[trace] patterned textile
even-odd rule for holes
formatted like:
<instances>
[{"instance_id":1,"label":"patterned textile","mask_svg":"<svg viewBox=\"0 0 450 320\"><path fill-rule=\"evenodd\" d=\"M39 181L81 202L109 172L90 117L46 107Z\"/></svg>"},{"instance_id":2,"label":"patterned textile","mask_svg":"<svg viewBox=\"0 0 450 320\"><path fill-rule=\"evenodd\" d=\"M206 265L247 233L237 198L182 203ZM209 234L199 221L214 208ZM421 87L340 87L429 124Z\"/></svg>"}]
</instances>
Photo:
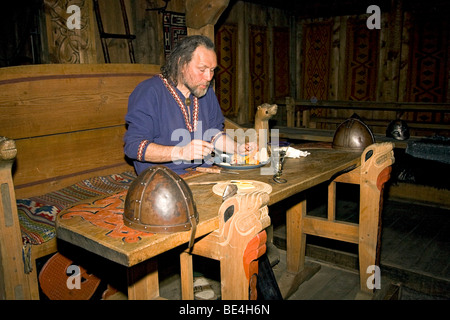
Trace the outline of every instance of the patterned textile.
<instances>
[{"instance_id":1,"label":"patterned textile","mask_svg":"<svg viewBox=\"0 0 450 320\"><path fill-rule=\"evenodd\" d=\"M290 37L289 28L275 27L273 31L273 39L274 43L273 54L274 63L273 67L274 81L274 87L275 99L285 98L286 96L290 96L290 85L289 76L290 70L289 66L290 48Z\"/></svg>"},{"instance_id":2,"label":"patterned textile","mask_svg":"<svg viewBox=\"0 0 450 320\"><path fill-rule=\"evenodd\" d=\"M409 74L407 84L408 101L413 102L423 102L440 103L447 102L447 85L449 81L448 62L449 60L447 48L449 47L449 22L432 17L427 19L415 19L411 33L412 42L410 52ZM414 112L410 111L403 114L402 119L406 121L439 124L450 122L450 112ZM424 134L424 132L416 133L414 129L412 134Z\"/></svg>"},{"instance_id":3,"label":"patterned textile","mask_svg":"<svg viewBox=\"0 0 450 320\"><path fill-rule=\"evenodd\" d=\"M410 78L408 92L409 94L408 101L415 102L430 102L437 103L446 102L446 86L448 79L448 68L447 64L448 58L447 54L448 42L449 25L448 21L440 21L432 18L428 19L418 19L415 22L412 37L412 46L410 55L411 59L410 64Z\"/></svg>"},{"instance_id":4,"label":"patterned textile","mask_svg":"<svg viewBox=\"0 0 450 320\"><path fill-rule=\"evenodd\" d=\"M347 44L346 48L347 52L347 60L346 95L345 100L366 101L376 101L376 90L378 66L378 56L379 30L372 30L367 28L365 19L355 20L357 19L349 19L347 29Z\"/></svg>"},{"instance_id":5,"label":"patterned textile","mask_svg":"<svg viewBox=\"0 0 450 320\"><path fill-rule=\"evenodd\" d=\"M304 58L302 64L302 99L315 101L320 100L328 100L328 95L330 67L332 25L329 21L304 24L303 38ZM327 109L315 108L311 110L311 116L323 117L327 117ZM318 124L318 128L322 128L323 124Z\"/></svg>"},{"instance_id":6,"label":"patterned textile","mask_svg":"<svg viewBox=\"0 0 450 320\"><path fill-rule=\"evenodd\" d=\"M135 173L130 171L106 176L100 176L84 180L62 189L41 196L24 199L18 199L17 204L19 220L21 227L23 242L35 245L41 244L50 240L55 237L55 220L59 212L79 201L117 193L121 191L127 190L132 181L136 178Z\"/></svg>"},{"instance_id":7,"label":"patterned textile","mask_svg":"<svg viewBox=\"0 0 450 320\"><path fill-rule=\"evenodd\" d=\"M224 116L231 117L236 116L238 110L237 97L237 71L236 67L237 59L237 25L231 24L224 24L219 29L215 38L217 51L218 69L216 76L216 94Z\"/></svg>"},{"instance_id":8,"label":"patterned textile","mask_svg":"<svg viewBox=\"0 0 450 320\"><path fill-rule=\"evenodd\" d=\"M182 13L169 12L167 11L163 13L163 23L164 45L164 51L166 58L171 52L173 47L182 39L187 36L187 30L185 20L185 15Z\"/></svg>"},{"instance_id":9,"label":"patterned textile","mask_svg":"<svg viewBox=\"0 0 450 320\"><path fill-rule=\"evenodd\" d=\"M269 63L267 33L267 27L264 27L252 25L249 30L250 60L250 81L249 88L250 86L249 108L249 121L253 123L256 109L258 106L268 101L269 95L269 78L268 69Z\"/></svg>"},{"instance_id":10,"label":"patterned textile","mask_svg":"<svg viewBox=\"0 0 450 320\"><path fill-rule=\"evenodd\" d=\"M330 61L331 35L332 28L330 22L318 22L317 23L304 24L304 41L303 46L305 54L304 56L302 72L303 83L302 92L302 98L306 100L314 99L321 100L327 100L328 96Z\"/></svg>"},{"instance_id":11,"label":"patterned textile","mask_svg":"<svg viewBox=\"0 0 450 320\"><path fill-rule=\"evenodd\" d=\"M22 235L23 243L30 243L34 245L41 244L50 240L56 235L54 226L57 214L61 211L56 206L48 205L28 199L18 199L17 203L19 219Z\"/></svg>"},{"instance_id":12,"label":"patterned textile","mask_svg":"<svg viewBox=\"0 0 450 320\"><path fill-rule=\"evenodd\" d=\"M89 202L81 203L65 210L59 219L70 219L74 217L81 217L85 220L105 230L105 234L113 238L119 238L126 242L131 243L139 241L142 237L148 237L153 235L153 233L139 231L124 225L123 220L123 211L127 192L126 190L104 198L96 199Z\"/></svg>"}]
</instances>

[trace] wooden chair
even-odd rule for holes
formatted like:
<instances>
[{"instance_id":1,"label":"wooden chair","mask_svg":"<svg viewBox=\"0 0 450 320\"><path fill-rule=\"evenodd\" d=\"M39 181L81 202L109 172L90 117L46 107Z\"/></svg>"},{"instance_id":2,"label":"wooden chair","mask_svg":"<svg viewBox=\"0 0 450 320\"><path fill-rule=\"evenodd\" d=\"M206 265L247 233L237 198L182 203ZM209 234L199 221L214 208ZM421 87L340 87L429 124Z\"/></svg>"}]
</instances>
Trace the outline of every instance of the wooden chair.
<instances>
[{"instance_id":1,"label":"wooden chair","mask_svg":"<svg viewBox=\"0 0 450 320\"><path fill-rule=\"evenodd\" d=\"M359 248L359 259L360 287L361 291L372 293L374 288L369 282L376 276L370 267L379 265L379 259L380 227L384 184L390 179L391 166L394 162L393 143L382 143L368 146L361 155L361 166L337 177L328 186L328 210L326 219L307 215L306 200L304 200L287 211L287 250L296 253L287 256L287 271L296 274L303 270L305 262L305 253L306 235L313 235L358 244ZM336 220L336 186L337 182L356 184L360 186L359 224L340 221ZM301 232L293 232L292 228L295 228L300 225ZM289 236L294 234L298 236Z\"/></svg>"}]
</instances>

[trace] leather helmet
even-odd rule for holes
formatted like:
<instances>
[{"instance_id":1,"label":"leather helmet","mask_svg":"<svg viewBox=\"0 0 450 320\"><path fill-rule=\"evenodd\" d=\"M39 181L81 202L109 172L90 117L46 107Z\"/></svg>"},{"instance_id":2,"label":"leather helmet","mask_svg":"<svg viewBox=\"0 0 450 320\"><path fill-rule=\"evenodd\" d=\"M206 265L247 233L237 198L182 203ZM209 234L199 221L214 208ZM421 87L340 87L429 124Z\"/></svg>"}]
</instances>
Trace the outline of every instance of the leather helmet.
<instances>
[{"instance_id":1,"label":"leather helmet","mask_svg":"<svg viewBox=\"0 0 450 320\"><path fill-rule=\"evenodd\" d=\"M368 126L361 120L357 116L352 116L340 124L336 130L334 134L332 145L333 149L361 152L368 146L375 143L375 138L372 132Z\"/></svg>"},{"instance_id":2,"label":"leather helmet","mask_svg":"<svg viewBox=\"0 0 450 320\"><path fill-rule=\"evenodd\" d=\"M386 136L398 140L407 140L410 136L409 128L406 122L402 120L394 120L389 123L389 124L386 130Z\"/></svg>"},{"instance_id":3,"label":"leather helmet","mask_svg":"<svg viewBox=\"0 0 450 320\"><path fill-rule=\"evenodd\" d=\"M185 181L178 175L167 167L158 165L150 167L143 171L138 176L130 185L125 201L125 205L123 219L125 225L137 230L158 233L169 233L192 230L191 237L191 243L194 238L197 222L198 224L198 215L191 190Z\"/></svg>"}]
</instances>

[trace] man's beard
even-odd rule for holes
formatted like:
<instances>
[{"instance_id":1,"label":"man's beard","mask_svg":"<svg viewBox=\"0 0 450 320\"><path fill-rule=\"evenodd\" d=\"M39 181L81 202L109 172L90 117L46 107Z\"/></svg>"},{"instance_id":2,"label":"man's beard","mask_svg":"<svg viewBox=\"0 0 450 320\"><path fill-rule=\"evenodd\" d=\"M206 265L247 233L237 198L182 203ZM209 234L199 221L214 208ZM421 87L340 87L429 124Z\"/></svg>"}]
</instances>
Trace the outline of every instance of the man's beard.
<instances>
[{"instance_id":1,"label":"man's beard","mask_svg":"<svg viewBox=\"0 0 450 320\"><path fill-rule=\"evenodd\" d=\"M210 85L210 84L209 80L208 82L204 84L200 84L195 86L191 86L185 76L184 75L182 79L186 88L190 89L189 90L195 97L200 98L206 94L208 89ZM201 89L200 86L202 85L206 85L206 87L205 89Z\"/></svg>"},{"instance_id":2,"label":"man's beard","mask_svg":"<svg viewBox=\"0 0 450 320\"><path fill-rule=\"evenodd\" d=\"M196 87L191 87L189 84L185 83L185 85L195 97L200 98L205 95L209 87L209 81L206 85L206 88L204 89L199 88L200 85L194 86Z\"/></svg>"}]
</instances>

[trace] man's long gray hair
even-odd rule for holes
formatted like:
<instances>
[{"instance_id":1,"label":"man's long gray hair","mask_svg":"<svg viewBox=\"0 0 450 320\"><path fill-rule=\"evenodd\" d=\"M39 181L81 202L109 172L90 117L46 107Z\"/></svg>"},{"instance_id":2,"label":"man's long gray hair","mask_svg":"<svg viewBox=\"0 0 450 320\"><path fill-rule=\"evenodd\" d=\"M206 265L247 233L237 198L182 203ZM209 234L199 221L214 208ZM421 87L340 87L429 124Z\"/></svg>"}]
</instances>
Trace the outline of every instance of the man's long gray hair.
<instances>
[{"instance_id":1,"label":"man's long gray hair","mask_svg":"<svg viewBox=\"0 0 450 320\"><path fill-rule=\"evenodd\" d=\"M179 77L183 66L191 61L193 53L198 46L203 46L211 50L215 50L214 44L208 37L201 35L193 35L185 38L177 44L167 59L165 64L161 68L161 72L164 78L171 80L175 86L177 86Z\"/></svg>"}]
</instances>

